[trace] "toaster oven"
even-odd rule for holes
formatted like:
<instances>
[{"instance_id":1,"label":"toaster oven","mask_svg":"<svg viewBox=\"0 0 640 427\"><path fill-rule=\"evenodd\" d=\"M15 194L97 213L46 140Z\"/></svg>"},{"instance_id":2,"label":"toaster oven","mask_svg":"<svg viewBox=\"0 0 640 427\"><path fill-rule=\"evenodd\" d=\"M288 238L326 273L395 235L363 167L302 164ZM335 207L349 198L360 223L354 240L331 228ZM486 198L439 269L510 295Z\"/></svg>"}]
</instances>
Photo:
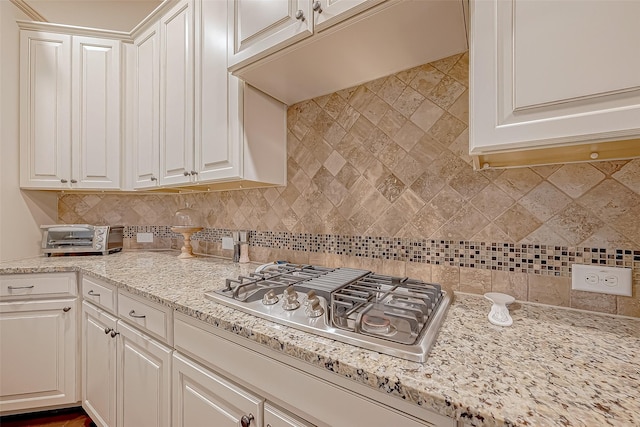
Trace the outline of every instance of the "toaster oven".
<instances>
[{"instance_id":1,"label":"toaster oven","mask_svg":"<svg viewBox=\"0 0 640 427\"><path fill-rule=\"evenodd\" d=\"M100 254L105 255L123 250L123 226L95 226L87 224L61 224L59 225L41 225L43 231L42 246L43 253L50 257L52 254L65 255L83 255Z\"/></svg>"}]
</instances>

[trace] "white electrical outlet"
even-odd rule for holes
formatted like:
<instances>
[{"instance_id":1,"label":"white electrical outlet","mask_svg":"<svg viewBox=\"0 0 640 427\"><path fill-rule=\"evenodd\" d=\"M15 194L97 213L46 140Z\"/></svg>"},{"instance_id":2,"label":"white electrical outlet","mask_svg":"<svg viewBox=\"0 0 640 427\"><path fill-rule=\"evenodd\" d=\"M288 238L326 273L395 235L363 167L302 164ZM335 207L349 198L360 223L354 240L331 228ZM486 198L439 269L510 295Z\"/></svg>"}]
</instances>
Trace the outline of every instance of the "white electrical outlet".
<instances>
[{"instance_id":1,"label":"white electrical outlet","mask_svg":"<svg viewBox=\"0 0 640 427\"><path fill-rule=\"evenodd\" d=\"M627 268L610 267L589 265L572 264L572 289L577 290L626 296L632 296L632 278L631 269Z\"/></svg>"},{"instance_id":2,"label":"white electrical outlet","mask_svg":"<svg viewBox=\"0 0 640 427\"><path fill-rule=\"evenodd\" d=\"M222 249L234 249L234 242L232 237L222 237Z\"/></svg>"},{"instance_id":3,"label":"white electrical outlet","mask_svg":"<svg viewBox=\"0 0 640 427\"><path fill-rule=\"evenodd\" d=\"M140 233L136 233L136 239L138 243L152 243L154 239L153 233L149 232L138 232Z\"/></svg>"}]
</instances>

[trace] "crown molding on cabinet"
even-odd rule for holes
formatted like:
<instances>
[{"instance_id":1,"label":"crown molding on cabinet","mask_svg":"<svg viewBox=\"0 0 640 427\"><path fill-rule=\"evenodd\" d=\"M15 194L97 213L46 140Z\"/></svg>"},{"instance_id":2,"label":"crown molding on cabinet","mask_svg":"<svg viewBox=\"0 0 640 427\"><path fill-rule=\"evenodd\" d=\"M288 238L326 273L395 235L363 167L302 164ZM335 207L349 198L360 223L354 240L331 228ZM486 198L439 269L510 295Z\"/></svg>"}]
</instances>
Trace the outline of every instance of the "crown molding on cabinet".
<instances>
[{"instance_id":1,"label":"crown molding on cabinet","mask_svg":"<svg viewBox=\"0 0 640 427\"><path fill-rule=\"evenodd\" d=\"M165 0L144 19L129 32L131 39L135 39L139 34L151 25L157 22L161 15L179 2L179 0Z\"/></svg>"},{"instance_id":2,"label":"crown molding on cabinet","mask_svg":"<svg viewBox=\"0 0 640 427\"><path fill-rule=\"evenodd\" d=\"M131 41L131 36L129 32L99 29L93 28L43 22L26 21L18 20L17 23L21 30L44 31L48 32L61 33L75 35L90 36L127 41Z\"/></svg>"},{"instance_id":3,"label":"crown molding on cabinet","mask_svg":"<svg viewBox=\"0 0 640 427\"><path fill-rule=\"evenodd\" d=\"M43 22L48 22L48 20L40 14L28 4L23 0L9 0L30 18L34 21Z\"/></svg>"}]
</instances>

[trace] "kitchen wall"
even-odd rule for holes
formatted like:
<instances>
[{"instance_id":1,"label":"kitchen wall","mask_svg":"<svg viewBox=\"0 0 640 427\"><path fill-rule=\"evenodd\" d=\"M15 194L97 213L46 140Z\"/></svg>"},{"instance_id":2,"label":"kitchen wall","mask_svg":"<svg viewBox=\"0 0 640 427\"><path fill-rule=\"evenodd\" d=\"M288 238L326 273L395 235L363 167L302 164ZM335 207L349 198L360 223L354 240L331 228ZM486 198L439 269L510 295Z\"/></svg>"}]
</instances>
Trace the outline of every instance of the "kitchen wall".
<instances>
[{"instance_id":1,"label":"kitchen wall","mask_svg":"<svg viewBox=\"0 0 640 427\"><path fill-rule=\"evenodd\" d=\"M289 107L288 112L288 183L286 187L185 195L63 195L59 201L59 219L63 222L127 224L128 248L163 248L180 245L180 238L169 230L174 212L188 201L203 213L205 230L194 237L196 250L204 254L230 256L221 249L221 237L236 229L251 230L251 258L260 262L278 259L333 265L358 266L389 274L406 275L439 282L449 289L475 293L492 291L507 292L523 300L640 317L640 160L585 163L502 170L473 171L468 153L468 55L464 53ZM634 297L621 297L570 290L570 265L576 263L634 267ZM135 234L142 231L153 232L156 238L153 244L136 244Z\"/></svg>"},{"instance_id":2,"label":"kitchen wall","mask_svg":"<svg viewBox=\"0 0 640 427\"><path fill-rule=\"evenodd\" d=\"M41 238L40 224L57 222L57 197L56 193L21 191L19 187L19 84L19 41L19 31L15 21L29 19L9 1L0 1L0 171L0 262L25 258L39 255Z\"/></svg>"}]
</instances>

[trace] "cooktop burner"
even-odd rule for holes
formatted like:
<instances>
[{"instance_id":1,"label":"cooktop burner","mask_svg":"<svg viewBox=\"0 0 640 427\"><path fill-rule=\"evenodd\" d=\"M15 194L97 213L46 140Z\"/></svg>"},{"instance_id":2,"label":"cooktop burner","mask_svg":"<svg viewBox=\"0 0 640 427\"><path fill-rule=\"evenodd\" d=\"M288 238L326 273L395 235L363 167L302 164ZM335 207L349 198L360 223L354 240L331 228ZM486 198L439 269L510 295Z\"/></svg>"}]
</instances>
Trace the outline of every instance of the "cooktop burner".
<instances>
[{"instance_id":1,"label":"cooktop burner","mask_svg":"<svg viewBox=\"0 0 640 427\"><path fill-rule=\"evenodd\" d=\"M372 350L418 362L424 362L428 353L434 342L451 299L439 285L414 279L379 275L366 270L291 264L273 264L250 275L227 280L223 289L209 291L204 294L210 299L248 313L285 325Z\"/></svg>"}]
</instances>

